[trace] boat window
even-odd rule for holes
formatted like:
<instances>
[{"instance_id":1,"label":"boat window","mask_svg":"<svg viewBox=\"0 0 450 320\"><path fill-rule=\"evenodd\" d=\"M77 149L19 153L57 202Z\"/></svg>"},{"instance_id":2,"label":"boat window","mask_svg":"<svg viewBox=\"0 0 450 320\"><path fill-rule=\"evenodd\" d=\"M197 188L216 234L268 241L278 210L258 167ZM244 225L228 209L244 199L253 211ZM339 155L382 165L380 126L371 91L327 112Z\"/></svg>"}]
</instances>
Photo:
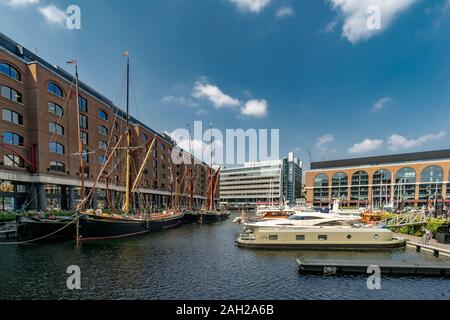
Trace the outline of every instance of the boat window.
<instances>
[{"instance_id":1,"label":"boat window","mask_svg":"<svg viewBox=\"0 0 450 320\"><path fill-rule=\"evenodd\" d=\"M326 235L319 235L318 238L319 241L326 241L328 238L328 236Z\"/></svg>"},{"instance_id":2,"label":"boat window","mask_svg":"<svg viewBox=\"0 0 450 320\"><path fill-rule=\"evenodd\" d=\"M305 235L296 235L296 240L299 241L304 241L305 239Z\"/></svg>"},{"instance_id":3,"label":"boat window","mask_svg":"<svg viewBox=\"0 0 450 320\"><path fill-rule=\"evenodd\" d=\"M326 222L322 222L324 223L317 224L317 226L346 226L351 225L343 221L328 221Z\"/></svg>"},{"instance_id":4,"label":"boat window","mask_svg":"<svg viewBox=\"0 0 450 320\"><path fill-rule=\"evenodd\" d=\"M269 235L269 240L276 241L274 240L278 240L278 235Z\"/></svg>"}]
</instances>

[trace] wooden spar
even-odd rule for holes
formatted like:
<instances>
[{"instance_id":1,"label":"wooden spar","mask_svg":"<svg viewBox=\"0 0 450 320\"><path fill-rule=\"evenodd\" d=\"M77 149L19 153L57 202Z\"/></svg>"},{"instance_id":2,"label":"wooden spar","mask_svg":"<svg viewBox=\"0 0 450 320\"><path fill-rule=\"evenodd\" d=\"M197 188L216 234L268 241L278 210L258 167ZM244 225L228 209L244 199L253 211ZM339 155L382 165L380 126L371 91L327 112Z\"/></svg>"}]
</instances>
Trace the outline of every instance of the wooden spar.
<instances>
[{"instance_id":1,"label":"wooden spar","mask_svg":"<svg viewBox=\"0 0 450 320\"><path fill-rule=\"evenodd\" d=\"M107 160L101 168L99 174L96 179L93 186L91 191L88 196L85 197L80 203L77 207L77 210L80 210L84 206L87 201L92 195L95 190L96 186L97 186L100 179L105 169L109 164L110 160L111 160L114 153L121 141L123 136L120 136L119 140L118 141L114 147L111 153L107 159Z\"/></svg>"},{"instance_id":2,"label":"wooden spar","mask_svg":"<svg viewBox=\"0 0 450 320\"><path fill-rule=\"evenodd\" d=\"M215 196L217 192L218 188L219 176L221 168L219 168L216 173L214 179L214 186L212 196L212 206L213 206L212 210L215 210Z\"/></svg>"},{"instance_id":3,"label":"wooden spar","mask_svg":"<svg viewBox=\"0 0 450 320\"><path fill-rule=\"evenodd\" d=\"M184 186L183 189L183 195L185 192L185 185L186 169L184 169L183 172L183 174L180 180L180 181L177 192L177 199L179 209L180 207L180 199L182 196L181 191L181 187Z\"/></svg>"},{"instance_id":4,"label":"wooden spar","mask_svg":"<svg viewBox=\"0 0 450 320\"><path fill-rule=\"evenodd\" d=\"M77 61L73 60L68 63L75 64L75 89L76 97L75 96L76 103L77 119L78 147L80 156L81 178L82 183L81 190L81 198L85 197L85 169L83 153L83 145L81 139L80 117L79 102L79 81L78 66ZM80 240L80 226L79 221L80 215L79 210L76 210L77 221L76 222L76 240L78 244Z\"/></svg>"},{"instance_id":5,"label":"wooden spar","mask_svg":"<svg viewBox=\"0 0 450 320\"><path fill-rule=\"evenodd\" d=\"M150 145L147 151L146 155L140 168L136 177L133 185L131 189L131 193L134 193L136 190L141 179L146 165L151 155L151 152L153 148L156 141L156 136L155 136Z\"/></svg>"}]
</instances>

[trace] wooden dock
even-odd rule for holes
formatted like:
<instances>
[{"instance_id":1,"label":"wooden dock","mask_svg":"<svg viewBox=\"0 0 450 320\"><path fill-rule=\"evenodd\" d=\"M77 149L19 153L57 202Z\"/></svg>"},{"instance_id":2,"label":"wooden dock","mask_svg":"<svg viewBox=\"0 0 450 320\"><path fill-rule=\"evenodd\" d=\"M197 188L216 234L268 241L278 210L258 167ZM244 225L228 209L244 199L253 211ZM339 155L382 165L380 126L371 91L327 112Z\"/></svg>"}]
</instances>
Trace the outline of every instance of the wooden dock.
<instances>
[{"instance_id":1,"label":"wooden dock","mask_svg":"<svg viewBox=\"0 0 450 320\"><path fill-rule=\"evenodd\" d=\"M327 275L352 274L368 274L368 268L371 266L375 266L379 267L382 275L396 275L419 276L450 277L450 263L415 262L383 260L366 261L354 260L356 261L346 260L310 259L297 259L298 266L298 272L302 274L309 273Z\"/></svg>"}]
</instances>

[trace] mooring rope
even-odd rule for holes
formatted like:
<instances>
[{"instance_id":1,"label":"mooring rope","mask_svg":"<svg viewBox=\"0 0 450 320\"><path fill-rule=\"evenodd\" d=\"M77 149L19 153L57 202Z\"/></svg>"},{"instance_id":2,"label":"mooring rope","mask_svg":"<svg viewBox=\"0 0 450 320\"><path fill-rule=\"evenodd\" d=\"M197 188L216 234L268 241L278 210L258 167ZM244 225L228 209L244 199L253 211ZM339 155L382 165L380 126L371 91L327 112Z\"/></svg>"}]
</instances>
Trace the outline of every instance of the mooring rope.
<instances>
[{"instance_id":1,"label":"mooring rope","mask_svg":"<svg viewBox=\"0 0 450 320\"><path fill-rule=\"evenodd\" d=\"M0 246L3 245L17 245L31 243L43 240L48 238L58 233L67 228L75 222L84 215L85 214L83 214L71 221L61 228L47 235L34 239L18 242L0 242Z\"/></svg>"}]
</instances>

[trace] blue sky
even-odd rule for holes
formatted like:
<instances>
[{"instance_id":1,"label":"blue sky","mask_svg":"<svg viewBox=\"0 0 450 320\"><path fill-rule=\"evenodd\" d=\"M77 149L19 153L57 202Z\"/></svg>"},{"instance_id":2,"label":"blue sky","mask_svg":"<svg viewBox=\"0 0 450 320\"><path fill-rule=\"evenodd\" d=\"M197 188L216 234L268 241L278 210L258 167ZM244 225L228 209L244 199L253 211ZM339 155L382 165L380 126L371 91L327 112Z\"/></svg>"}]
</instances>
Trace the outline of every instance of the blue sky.
<instances>
[{"instance_id":1,"label":"blue sky","mask_svg":"<svg viewBox=\"0 0 450 320\"><path fill-rule=\"evenodd\" d=\"M176 0L93 0L72 1L42 0L0 0L0 31L54 64L63 66L68 58L78 59L82 80L119 104L123 106L124 68L123 50L128 49L132 56L133 99L132 114L156 130L170 132L196 120L201 120L223 130L230 128L280 128L280 154L295 151L304 162L309 162L308 149L314 161L382 154L449 148L450 102L450 0ZM64 26L63 11L71 4L79 5L82 13L82 30L69 30ZM380 5L382 30L367 30L367 7L372 4Z\"/></svg>"}]
</instances>

